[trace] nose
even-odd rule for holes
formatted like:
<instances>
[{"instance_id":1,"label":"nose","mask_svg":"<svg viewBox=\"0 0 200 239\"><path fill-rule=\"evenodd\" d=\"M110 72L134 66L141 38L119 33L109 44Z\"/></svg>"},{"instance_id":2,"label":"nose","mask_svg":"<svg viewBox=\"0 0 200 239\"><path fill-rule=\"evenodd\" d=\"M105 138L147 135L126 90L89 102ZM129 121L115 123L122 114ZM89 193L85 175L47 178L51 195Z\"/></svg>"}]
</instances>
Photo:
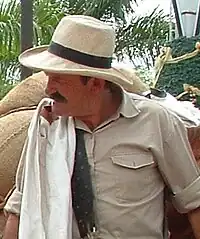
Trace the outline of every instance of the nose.
<instances>
[{"instance_id":1,"label":"nose","mask_svg":"<svg viewBox=\"0 0 200 239\"><path fill-rule=\"evenodd\" d=\"M51 94L56 92L56 85L54 81L49 77L45 91L45 92L47 95L51 95Z\"/></svg>"}]
</instances>

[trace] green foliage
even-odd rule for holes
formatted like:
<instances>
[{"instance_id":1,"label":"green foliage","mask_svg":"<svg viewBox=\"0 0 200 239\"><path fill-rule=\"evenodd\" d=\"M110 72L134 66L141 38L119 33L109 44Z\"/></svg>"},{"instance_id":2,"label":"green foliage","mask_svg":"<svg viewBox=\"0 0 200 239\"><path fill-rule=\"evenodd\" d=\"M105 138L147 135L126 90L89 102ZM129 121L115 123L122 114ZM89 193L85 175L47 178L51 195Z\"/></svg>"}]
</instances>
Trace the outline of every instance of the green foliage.
<instances>
[{"instance_id":1,"label":"green foliage","mask_svg":"<svg viewBox=\"0 0 200 239\"><path fill-rule=\"evenodd\" d=\"M16 54L19 53L20 44L20 10L19 5L16 0L11 0L8 5L3 1L0 2L0 72L1 80L6 79L12 75L19 66L19 64L17 64L16 58L17 58Z\"/></svg>"},{"instance_id":2,"label":"green foliage","mask_svg":"<svg viewBox=\"0 0 200 239\"><path fill-rule=\"evenodd\" d=\"M66 15L67 14L80 14L92 16L98 19L106 21L118 22L123 21L121 22L126 22L126 14L129 14L134 12L133 7L137 2L137 0L114 0L116 1L110 0L86 0L88 1L82 0L61 0L62 8Z\"/></svg>"},{"instance_id":3,"label":"green foliage","mask_svg":"<svg viewBox=\"0 0 200 239\"><path fill-rule=\"evenodd\" d=\"M34 1L33 10L33 34L34 32L33 41L33 45L35 46L40 45L44 45L49 44L50 41L55 28L60 20L64 15L64 11L62 11L61 4L60 2L53 0L55 1L45 0L36 0Z\"/></svg>"},{"instance_id":4,"label":"green foliage","mask_svg":"<svg viewBox=\"0 0 200 239\"><path fill-rule=\"evenodd\" d=\"M133 12L131 5L132 4L136 3L136 0L115 0L117 1L109 0L61 0L33 0L33 17L34 15L33 24L33 46L40 45L49 44L54 30L59 21L64 15L71 14L79 14L90 15L108 21L112 20L117 22L126 20L125 15L128 11ZM8 0L4 1L0 1L0 73L1 80L8 81L19 71L18 55L20 54L20 33L21 15L20 2L17 0Z\"/></svg>"},{"instance_id":5,"label":"green foliage","mask_svg":"<svg viewBox=\"0 0 200 239\"><path fill-rule=\"evenodd\" d=\"M4 81L0 81L0 99L1 99L16 85L12 83L10 84L4 82Z\"/></svg>"},{"instance_id":6,"label":"green foliage","mask_svg":"<svg viewBox=\"0 0 200 239\"><path fill-rule=\"evenodd\" d=\"M168 33L168 18L162 14L164 13L156 10L148 16L141 16L135 17L134 13L137 9L137 2L142 1L142 0L78 0L34 0L33 9L33 13L34 17L33 22L33 44L34 46L38 45L49 44L53 32L58 22L64 15L71 14L80 14L93 16L104 21L110 22L115 25L117 36L117 43L115 53L118 60L123 60L125 55L138 67L138 63L142 58L142 65L149 67L153 65L154 60L158 53L159 45L163 43L167 37ZM20 53L20 24L21 15L20 2L17 0L8 0L4 1L0 1L0 80L5 83L1 86L8 86L8 88L19 79L20 68L18 61L18 56Z\"/></svg>"},{"instance_id":7,"label":"green foliage","mask_svg":"<svg viewBox=\"0 0 200 239\"><path fill-rule=\"evenodd\" d=\"M169 17L164 14L163 11L159 11L156 8L150 15L142 17L133 17L130 23L126 23L120 26L117 30L117 38L116 53L119 60L123 60L125 56L128 56L131 61L138 67L145 66L148 68L154 67L155 59L158 55L160 50L160 46L164 45L168 38L169 30Z\"/></svg>"},{"instance_id":8,"label":"green foliage","mask_svg":"<svg viewBox=\"0 0 200 239\"><path fill-rule=\"evenodd\" d=\"M166 64L163 69L156 85L157 88L164 89L175 96L182 92L183 92L183 84L187 83L188 84L198 87L200 87L200 54L198 54L198 55L192 58L173 64ZM183 55L190 52L194 51L196 43L200 40L200 36L194 36L196 37L187 38L183 37L183 38L176 39L173 41L165 45L172 47L172 56L175 57Z\"/></svg>"},{"instance_id":9,"label":"green foliage","mask_svg":"<svg viewBox=\"0 0 200 239\"><path fill-rule=\"evenodd\" d=\"M152 70L143 67L139 67L138 69L137 67L137 71L138 75L143 82L148 86L151 87L153 83L154 75L153 77L154 73L153 75L153 69L150 69Z\"/></svg>"}]
</instances>

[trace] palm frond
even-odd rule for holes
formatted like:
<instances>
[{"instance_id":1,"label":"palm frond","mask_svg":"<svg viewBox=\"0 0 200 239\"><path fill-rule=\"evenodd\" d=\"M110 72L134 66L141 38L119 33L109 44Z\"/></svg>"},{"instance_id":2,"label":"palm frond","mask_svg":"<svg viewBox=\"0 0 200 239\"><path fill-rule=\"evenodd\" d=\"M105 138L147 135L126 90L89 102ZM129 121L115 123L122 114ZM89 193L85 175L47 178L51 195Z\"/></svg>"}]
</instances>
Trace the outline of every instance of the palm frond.
<instances>
[{"instance_id":1,"label":"palm frond","mask_svg":"<svg viewBox=\"0 0 200 239\"><path fill-rule=\"evenodd\" d=\"M106 21L110 21L110 19L113 19L113 21L121 21L125 22L126 20L125 15L135 11L133 10L133 5L137 4L138 1L134 0L114 0L116 1L110 0L86 0L88 1L82 0L61 0L62 4L62 7L66 14L80 14L92 16L99 19Z\"/></svg>"},{"instance_id":2,"label":"palm frond","mask_svg":"<svg viewBox=\"0 0 200 239\"><path fill-rule=\"evenodd\" d=\"M9 0L6 2L0 2L0 56L0 66L1 74L2 78L7 79L7 78L11 73L12 75L12 67L10 68L12 65L11 61L15 62L19 53L20 45L20 7L16 0ZM8 64L11 63L11 65Z\"/></svg>"},{"instance_id":3,"label":"palm frond","mask_svg":"<svg viewBox=\"0 0 200 239\"><path fill-rule=\"evenodd\" d=\"M138 59L143 59L146 63L151 65L159 45L165 41L168 30L168 23L167 19L162 12L154 11L150 16L142 17L135 17L134 13L137 9L137 5L141 0L69 0L34 0L33 11L34 15L33 24L33 31L34 35L33 44L38 45L48 44L50 42L53 31L61 18L67 14L80 14L89 15L105 21L111 22L115 24L117 36L116 53L119 60L122 60L126 55L133 62ZM20 18L21 16L20 5L17 0L8 0L6 1L0 1L0 70L1 72L0 79L7 79L7 83L18 77L19 71L19 65L17 58L20 52ZM132 20L127 23L127 15L133 16Z\"/></svg>"},{"instance_id":4,"label":"palm frond","mask_svg":"<svg viewBox=\"0 0 200 239\"><path fill-rule=\"evenodd\" d=\"M162 10L159 12L156 8L150 15L142 17L141 16L137 17L133 17L130 23L121 25L117 29L116 54L119 60L123 60L126 55L133 62L139 61L138 62L139 65L141 61L148 66L153 66L155 59L159 53L160 47L162 45L164 45L168 38L169 32L169 16L165 15Z\"/></svg>"}]
</instances>

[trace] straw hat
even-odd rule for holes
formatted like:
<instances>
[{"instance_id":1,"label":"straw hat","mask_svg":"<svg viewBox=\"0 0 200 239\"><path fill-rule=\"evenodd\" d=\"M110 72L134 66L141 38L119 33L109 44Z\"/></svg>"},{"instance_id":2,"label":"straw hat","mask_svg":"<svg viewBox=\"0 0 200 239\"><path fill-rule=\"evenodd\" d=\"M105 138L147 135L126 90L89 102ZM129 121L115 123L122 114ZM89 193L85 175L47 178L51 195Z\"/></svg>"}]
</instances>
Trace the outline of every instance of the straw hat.
<instances>
[{"instance_id":1,"label":"straw hat","mask_svg":"<svg viewBox=\"0 0 200 239\"><path fill-rule=\"evenodd\" d=\"M132 86L124 89L132 93L139 94L140 94L149 90L149 86L144 83L140 78L137 73L133 68L125 66L126 65L119 65L115 67L122 73L122 74L126 76L126 78L132 81Z\"/></svg>"},{"instance_id":2,"label":"straw hat","mask_svg":"<svg viewBox=\"0 0 200 239\"><path fill-rule=\"evenodd\" d=\"M49 46L41 46L26 50L19 57L20 63L29 68L50 72L77 75L89 76L107 80L117 84L125 88L132 88L133 82L118 70L112 67L112 60L115 44L115 34L113 28L107 24L90 16L74 15L69 15L62 18L53 35L52 40Z\"/></svg>"}]
</instances>

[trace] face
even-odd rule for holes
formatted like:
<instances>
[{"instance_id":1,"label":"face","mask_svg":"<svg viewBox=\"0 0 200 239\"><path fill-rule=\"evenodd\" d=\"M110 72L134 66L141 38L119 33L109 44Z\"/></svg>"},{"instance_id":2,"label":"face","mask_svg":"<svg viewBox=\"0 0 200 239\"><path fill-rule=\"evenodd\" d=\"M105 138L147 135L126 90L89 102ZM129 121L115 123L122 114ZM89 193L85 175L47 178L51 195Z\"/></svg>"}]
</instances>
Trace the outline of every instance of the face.
<instances>
[{"instance_id":1,"label":"face","mask_svg":"<svg viewBox=\"0 0 200 239\"><path fill-rule=\"evenodd\" d=\"M98 96L103 86L102 84L95 84L95 79L90 79L85 85L81 80L81 76L52 73L46 73L48 77L48 83L46 88L46 92L53 100L54 98L54 103L52 107L52 111L59 116L66 116L81 117L85 116L90 115L95 107L95 103L97 103Z\"/></svg>"}]
</instances>

